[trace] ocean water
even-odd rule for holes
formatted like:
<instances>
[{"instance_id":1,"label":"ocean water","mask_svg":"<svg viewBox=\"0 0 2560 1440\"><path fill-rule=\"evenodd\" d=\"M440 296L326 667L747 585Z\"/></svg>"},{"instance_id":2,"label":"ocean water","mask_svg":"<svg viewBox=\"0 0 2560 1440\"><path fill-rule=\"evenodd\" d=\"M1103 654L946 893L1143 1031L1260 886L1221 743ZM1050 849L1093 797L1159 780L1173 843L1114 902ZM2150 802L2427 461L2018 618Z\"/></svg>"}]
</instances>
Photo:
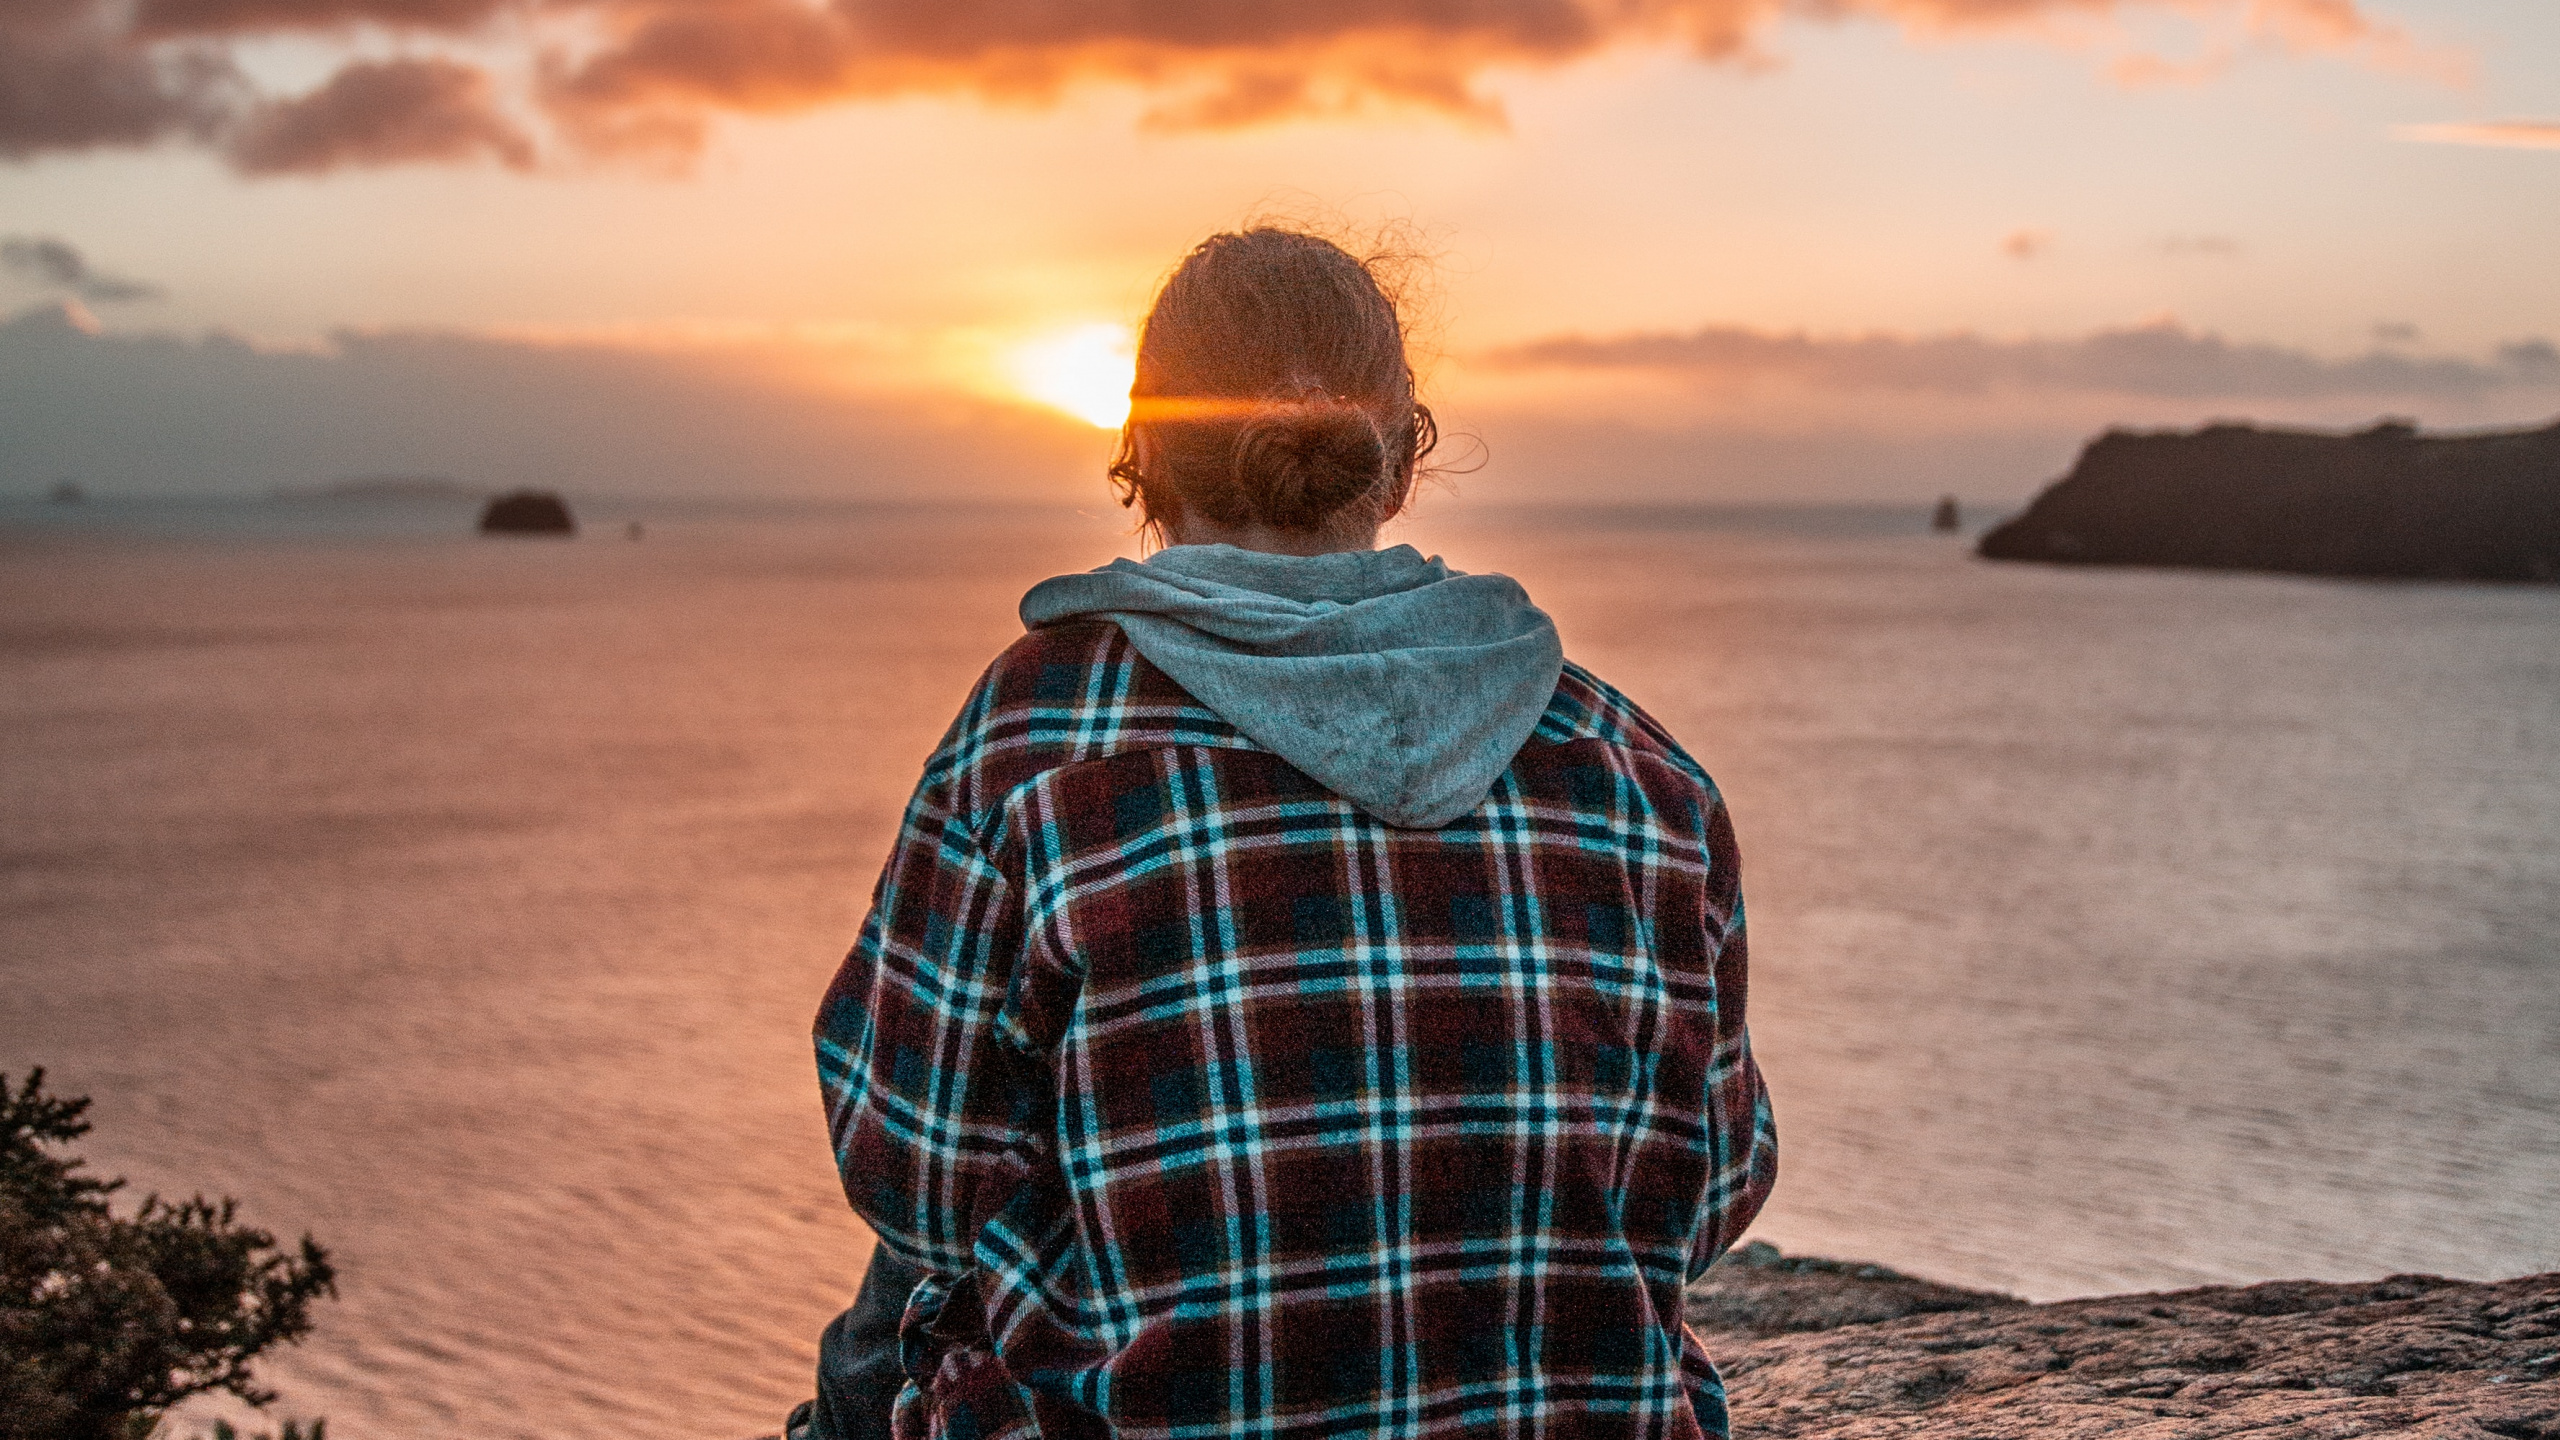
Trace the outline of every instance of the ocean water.
<instances>
[{"instance_id":1,"label":"ocean water","mask_svg":"<svg viewBox=\"0 0 2560 1440\"><path fill-rule=\"evenodd\" d=\"M0 1068L97 1098L86 1153L142 1190L237 1194L253 1222L332 1245L345 1277L313 1340L265 1369L288 1415L326 1414L344 1440L720 1440L768 1431L806 1390L815 1332L856 1286L869 1246L834 1182L805 1034L920 764L1035 579L1129 552L1115 513L595 506L578 541L474 539L466 508L11 506L0 529ZM1500 512L1442 499L1399 535L1466 567L1515 573L1558 618L1571 651L1662 717L1721 781L1741 830L1754 941L1753 1025L1779 1113L1783 1175L1759 1237L2041 1298L2139 1287L2418 1270L2483 1278L2560 1267L2560 591L1985 565L1905 511Z\"/></svg>"}]
</instances>

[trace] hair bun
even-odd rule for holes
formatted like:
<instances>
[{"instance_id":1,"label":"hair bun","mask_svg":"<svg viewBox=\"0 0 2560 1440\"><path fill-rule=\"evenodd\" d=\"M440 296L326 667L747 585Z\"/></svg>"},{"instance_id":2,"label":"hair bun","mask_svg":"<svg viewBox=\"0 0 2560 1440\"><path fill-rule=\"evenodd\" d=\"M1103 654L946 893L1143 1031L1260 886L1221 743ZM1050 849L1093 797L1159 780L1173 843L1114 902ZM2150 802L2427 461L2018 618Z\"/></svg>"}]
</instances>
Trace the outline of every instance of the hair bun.
<instances>
[{"instance_id":1,"label":"hair bun","mask_svg":"<svg viewBox=\"0 0 2560 1440\"><path fill-rule=\"evenodd\" d=\"M1314 530L1344 507L1375 493L1386 478L1387 448L1374 415L1365 407L1316 391L1299 400L1275 402L1237 431L1233 450L1233 480L1258 519L1284 530Z\"/></svg>"}]
</instances>

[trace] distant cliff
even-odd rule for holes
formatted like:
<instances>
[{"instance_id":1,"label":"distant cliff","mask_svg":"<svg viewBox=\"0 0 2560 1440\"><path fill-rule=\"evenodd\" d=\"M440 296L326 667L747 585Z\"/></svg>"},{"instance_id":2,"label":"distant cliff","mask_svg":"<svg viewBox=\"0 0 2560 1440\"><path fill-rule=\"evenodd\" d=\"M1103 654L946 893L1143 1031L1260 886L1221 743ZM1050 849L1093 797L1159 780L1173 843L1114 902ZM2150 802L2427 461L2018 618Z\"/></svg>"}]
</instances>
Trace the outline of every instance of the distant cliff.
<instances>
[{"instance_id":1,"label":"distant cliff","mask_svg":"<svg viewBox=\"0 0 2560 1440\"><path fill-rule=\"evenodd\" d=\"M2560 423L2532 431L2424 437L2408 424L2387 422L2347 436L2221 424L2193 432L2110 432L2087 445L2070 473L2040 494L2027 511L1984 535L1978 553L1992 559L2266 570L2340 576L2509 581L2560 581Z\"/></svg>"}]
</instances>

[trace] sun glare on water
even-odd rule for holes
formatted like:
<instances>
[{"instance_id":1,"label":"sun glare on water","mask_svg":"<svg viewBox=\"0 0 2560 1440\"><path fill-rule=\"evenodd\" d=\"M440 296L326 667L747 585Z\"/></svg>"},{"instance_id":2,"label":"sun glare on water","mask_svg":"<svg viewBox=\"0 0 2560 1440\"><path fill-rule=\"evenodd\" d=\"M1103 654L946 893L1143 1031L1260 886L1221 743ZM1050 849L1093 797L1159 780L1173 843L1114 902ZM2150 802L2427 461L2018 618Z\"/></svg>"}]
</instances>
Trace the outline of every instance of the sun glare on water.
<instances>
[{"instance_id":1,"label":"sun glare on water","mask_svg":"<svg viewBox=\"0 0 2560 1440\"><path fill-rule=\"evenodd\" d=\"M1134 341L1126 326L1098 321L1045 335L1015 348L1007 355L1012 378L1022 394L1105 429L1117 429L1127 418L1134 367Z\"/></svg>"}]
</instances>

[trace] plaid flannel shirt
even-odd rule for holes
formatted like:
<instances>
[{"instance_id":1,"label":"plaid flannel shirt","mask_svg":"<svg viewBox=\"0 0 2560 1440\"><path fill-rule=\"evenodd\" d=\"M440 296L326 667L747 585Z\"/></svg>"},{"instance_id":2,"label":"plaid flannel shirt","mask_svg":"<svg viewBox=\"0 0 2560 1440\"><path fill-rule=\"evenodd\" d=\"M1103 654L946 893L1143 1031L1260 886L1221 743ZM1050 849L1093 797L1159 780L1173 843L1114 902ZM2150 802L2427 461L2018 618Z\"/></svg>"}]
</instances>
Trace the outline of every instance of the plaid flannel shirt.
<instances>
[{"instance_id":1,"label":"plaid flannel shirt","mask_svg":"<svg viewBox=\"0 0 2560 1440\"><path fill-rule=\"evenodd\" d=\"M901 1437L1453 1435L1684 1437L1726 1433L1721 1381L1681 1317L1681 1288L1735 1240L1762 1203L1776 1171L1770 1112L1744 1029L1745 945L1734 838L1717 790L1665 731L1621 695L1572 664L1531 740L1479 809L1441 830L1396 830L1360 812L1239 733L1143 659L1115 626L1086 619L1031 632L993 663L925 769L858 940L819 1012L816 1052L846 1194L885 1245L929 1273L904 1317Z\"/></svg>"}]
</instances>

